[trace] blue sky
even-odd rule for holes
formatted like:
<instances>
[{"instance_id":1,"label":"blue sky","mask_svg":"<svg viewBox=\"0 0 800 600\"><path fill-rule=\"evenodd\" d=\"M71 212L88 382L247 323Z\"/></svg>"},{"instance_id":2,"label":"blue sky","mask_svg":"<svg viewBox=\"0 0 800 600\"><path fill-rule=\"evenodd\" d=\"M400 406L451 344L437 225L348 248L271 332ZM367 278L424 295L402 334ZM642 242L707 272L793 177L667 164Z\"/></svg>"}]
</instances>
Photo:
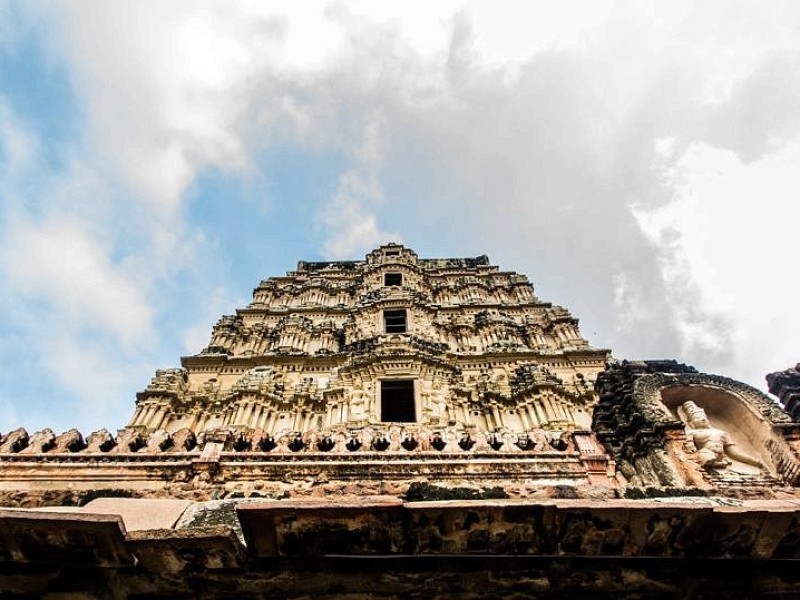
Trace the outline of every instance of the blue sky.
<instances>
[{"instance_id":1,"label":"blue sky","mask_svg":"<svg viewBox=\"0 0 800 600\"><path fill-rule=\"evenodd\" d=\"M489 256L496 265L528 274L541 298L565 305L580 318L583 335L621 358L672 358L763 388L763 374L793 365L799 358L800 323L795 314L800 137L800 11L795 2L578 2L546 3L476 2L404 3L390 11L375 2L0 2L0 429L115 429L123 426L153 372L203 348L216 318L245 304L258 280L293 269L299 259L359 258L381 243L400 240L424 256Z\"/></svg>"}]
</instances>

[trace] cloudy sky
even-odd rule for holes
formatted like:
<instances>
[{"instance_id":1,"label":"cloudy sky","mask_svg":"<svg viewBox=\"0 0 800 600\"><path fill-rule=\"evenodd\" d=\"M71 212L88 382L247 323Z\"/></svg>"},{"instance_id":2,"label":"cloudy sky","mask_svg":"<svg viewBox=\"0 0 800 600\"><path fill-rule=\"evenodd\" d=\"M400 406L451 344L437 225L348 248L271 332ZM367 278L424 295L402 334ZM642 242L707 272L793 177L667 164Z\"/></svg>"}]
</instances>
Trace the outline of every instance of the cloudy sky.
<instances>
[{"instance_id":1,"label":"cloudy sky","mask_svg":"<svg viewBox=\"0 0 800 600\"><path fill-rule=\"evenodd\" d=\"M763 375L800 361L800 321L797 316L800 161L800 5L795 0L763 2L407 2L330 2L49 2L0 2L0 428L119 428L131 414L135 396L158 367L177 366L179 356L199 352L218 316L246 303L259 279L294 269L297 259L359 258L381 242L402 241L424 257L489 255L494 264L529 275L540 298L567 306L581 321L582 332L595 346L612 348L618 358L671 358L763 388Z\"/></svg>"}]
</instances>

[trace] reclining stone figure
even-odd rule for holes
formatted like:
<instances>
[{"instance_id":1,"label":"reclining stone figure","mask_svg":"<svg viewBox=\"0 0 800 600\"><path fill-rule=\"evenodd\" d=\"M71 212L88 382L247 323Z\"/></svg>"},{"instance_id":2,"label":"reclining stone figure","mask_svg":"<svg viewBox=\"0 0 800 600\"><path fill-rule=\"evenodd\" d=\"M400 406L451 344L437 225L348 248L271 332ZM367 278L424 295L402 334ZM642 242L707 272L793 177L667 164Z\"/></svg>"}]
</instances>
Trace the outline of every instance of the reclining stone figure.
<instances>
[{"instance_id":1,"label":"reclining stone figure","mask_svg":"<svg viewBox=\"0 0 800 600\"><path fill-rule=\"evenodd\" d=\"M735 460L754 467L763 468L763 462L741 450L731 439L726 431L712 427L704 409L692 401L686 401L681 406L682 417L687 424L687 435L693 442L696 449L695 457L704 469L723 469L729 467L734 459Z\"/></svg>"}]
</instances>

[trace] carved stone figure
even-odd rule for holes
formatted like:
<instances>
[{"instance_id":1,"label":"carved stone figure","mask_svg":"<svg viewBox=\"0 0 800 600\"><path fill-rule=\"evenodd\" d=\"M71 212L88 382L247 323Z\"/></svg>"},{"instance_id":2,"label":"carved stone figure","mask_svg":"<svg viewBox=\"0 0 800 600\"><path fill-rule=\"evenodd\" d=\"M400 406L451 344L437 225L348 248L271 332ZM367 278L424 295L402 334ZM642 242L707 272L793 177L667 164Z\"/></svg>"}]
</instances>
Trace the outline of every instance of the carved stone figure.
<instances>
[{"instance_id":1,"label":"carved stone figure","mask_svg":"<svg viewBox=\"0 0 800 600\"><path fill-rule=\"evenodd\" d=\"M370 395L365 385L358 379L351 390L348 410L349 412L349 420L363 420L367 418L370 410Z\"/></svg>"},{"instance_id":2,"label":"carved stone figure","mask_svg":"<svg viewBox=\"0 0 800 600\"><path fill-rule=\"evenodd\" d=\"M707 417L705 410L693 401L687 401L682 404L679 412L687 425L687 435L692 441L696 449L695 457L704 469L723 469L729 467L732 463L731 459L759 468L764 466L760 460L742 451L731 439L726 431L712 427Z\"/></svg>"},{"instance_id":3,"label":"carved stone figure","mask_svg":"<svg viewBox=\"0 0 800 600\"><path fill-rule=\"evenodd\" d=\"M447 425L448 421L448 408L441 382L438 378L434 378L429 393L429 407L431 414L430 423L436 425Z\"/></svg>"}]
</instances>

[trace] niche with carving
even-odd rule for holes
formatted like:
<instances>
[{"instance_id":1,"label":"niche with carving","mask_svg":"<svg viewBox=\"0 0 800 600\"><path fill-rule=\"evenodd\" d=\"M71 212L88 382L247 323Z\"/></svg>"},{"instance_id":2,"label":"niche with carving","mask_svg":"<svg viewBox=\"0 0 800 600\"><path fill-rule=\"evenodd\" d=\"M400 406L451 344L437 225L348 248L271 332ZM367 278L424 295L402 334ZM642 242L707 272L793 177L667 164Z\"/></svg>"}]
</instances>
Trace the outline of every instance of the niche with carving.
<instances>
[{"instance_id":1,"label":"niche with carving","mask_svg":"<svg viewBox=\"0 0 800 600\"><path fill-rule=\"evenodd\" d=\"M777 437L771 427L771 423L752 406L736 394L722 388L700 385L675 385L662 388L660 394L662 402L685 427L684 449L689 457L705 470L721 477L738 474L752 475L764 472L776 475L768 449Z\"/></svg>"}]
</instances>

